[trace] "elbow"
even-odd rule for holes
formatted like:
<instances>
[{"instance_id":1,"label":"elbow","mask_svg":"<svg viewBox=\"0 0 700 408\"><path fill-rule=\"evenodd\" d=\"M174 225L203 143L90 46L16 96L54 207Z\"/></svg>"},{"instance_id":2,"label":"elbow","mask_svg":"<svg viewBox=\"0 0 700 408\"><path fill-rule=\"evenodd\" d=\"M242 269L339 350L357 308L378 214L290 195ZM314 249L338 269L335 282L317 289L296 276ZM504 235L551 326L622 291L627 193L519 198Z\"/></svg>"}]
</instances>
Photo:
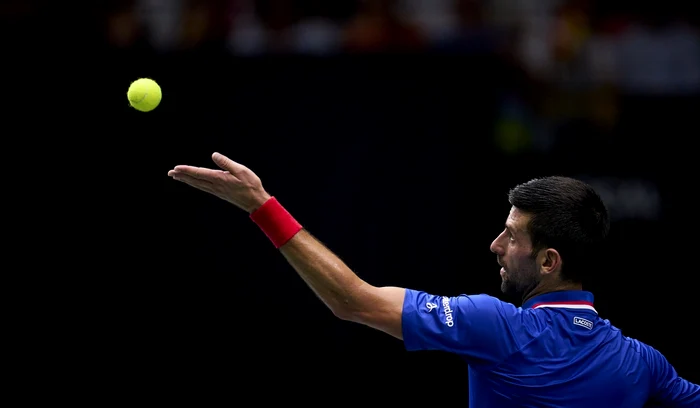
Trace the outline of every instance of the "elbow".
<instances>
[{"instance_id":1,"label":"elbow","mask_svg":"<svg viewBox=\"0 0 700 408\"><path fill-rule=\"evenodd\" d=\"M354 312L352 308L347 304L341 304L331 309L335 317L341 320L346 321L357 322L358 313Z\"/></svg>"},{"instance_id":2,"label":"elbow","mask_svg":"<svg viewBox=\"0 0 700 408\"><path fill-rule=\"evenodd\" d=\"M373 287L362 282L351 290L347 292L339 299L335 303L331 309L334 315L341 320L359 323L364 323L365 317L373 304L371 294Z\"/></svg>"},{"instance_id":3,"label":"elbow","mask_svg":"<svg viewBox=\"0 0 700 408\"><path fill-rule=\"evenodd\" d=\"M366 315L366 306L360 298L353 297L337 303L331 309L335 317L339 318L340 320L358 323L363 323L363 316Z\"/></svg>"},{"instance_id":4,"label":"elbow","mask_svg":"<svg viewBox=\"0 0 700 408\"><path fill-rule=\"evenodd\" d=\"M333 308L332 311L335 317L341 320L346 321L352 321L352 314L350 313L346 310L342 308Z\"/></svg>"}]
</instances>

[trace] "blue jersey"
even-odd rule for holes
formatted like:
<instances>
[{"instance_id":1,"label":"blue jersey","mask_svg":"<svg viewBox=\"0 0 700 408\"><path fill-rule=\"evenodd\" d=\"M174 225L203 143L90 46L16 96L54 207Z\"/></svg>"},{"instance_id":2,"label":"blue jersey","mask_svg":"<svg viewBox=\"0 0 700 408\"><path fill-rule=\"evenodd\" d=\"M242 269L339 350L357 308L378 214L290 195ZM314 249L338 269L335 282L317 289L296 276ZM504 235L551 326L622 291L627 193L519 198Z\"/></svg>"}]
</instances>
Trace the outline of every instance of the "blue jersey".
<instances>
[{"instance_id":1,"label":"blue jersey","mask_svg":"<svg viewBox=\"0 0 700 408\"><path fill-rule=\"evenodd\" d=\"M665 357L652 347L625 336L607 320L600 318L593 306L593 294L585 291L565 291L548 293L528 300L521 308L486 295L443 297L407 289L402 313L403 337L407 350L440 350L460 355L469 365L469 405L473 407L493 407L640 408L653 403L674 407L700 408L700 386L680 378Z\"/></svg>"}]
</instances>

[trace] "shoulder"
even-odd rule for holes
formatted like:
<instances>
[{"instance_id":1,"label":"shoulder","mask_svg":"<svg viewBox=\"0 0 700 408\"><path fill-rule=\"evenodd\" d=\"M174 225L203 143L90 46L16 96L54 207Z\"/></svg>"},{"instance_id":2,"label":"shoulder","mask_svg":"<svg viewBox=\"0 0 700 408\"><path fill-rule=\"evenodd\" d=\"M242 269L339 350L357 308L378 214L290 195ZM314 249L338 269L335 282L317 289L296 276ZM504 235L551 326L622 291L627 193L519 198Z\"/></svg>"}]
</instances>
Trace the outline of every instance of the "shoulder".
<instances>
[{"instance_id":1,"label":"shoulder","mask_svg":"<svg viewBox=\"0 0 700 408\"><path fill-rule=\"evenodd\" d=\"M483 312L491 312L497 310L517 309L514 305L502 301L495 297L485 294L471 294L473 295L462 294L454 296L434 295L419 290L406 289L405 304L408 308L418 310L425 309L432 310L439 306L456 309L456 311Z\"/></svg>"},{"instance_id":2,"label":"shoulder","mask_svg":"<svg viewBox=\"0 0 700 408\"><path fill-rule=\"evenodd\" d=\"M487 294L462 294L454 296L442 296L432 295L425 292L407 289L405 299L404 314L425 314L437 310L448 322L455 321L483 321L488 320L502 322L506 324L520 326L525 325L530 326L534 325L543 328L539 323L543 320L530 309L523 309L512 304Z\"/></svg>"}]
</instances>

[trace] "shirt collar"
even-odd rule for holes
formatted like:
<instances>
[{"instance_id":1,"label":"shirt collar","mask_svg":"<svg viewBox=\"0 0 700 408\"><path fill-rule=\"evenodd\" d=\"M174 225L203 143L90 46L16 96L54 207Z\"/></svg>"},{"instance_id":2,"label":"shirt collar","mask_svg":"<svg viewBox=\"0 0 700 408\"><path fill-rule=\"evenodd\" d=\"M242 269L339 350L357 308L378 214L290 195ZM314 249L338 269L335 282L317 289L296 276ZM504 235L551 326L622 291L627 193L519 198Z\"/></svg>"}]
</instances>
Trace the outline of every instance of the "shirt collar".
<instances>
[{"instance_id":1,"label":"shirt collar","mask_svg":"<svg viewBox=\"0 0 700 408\"><path fill-rule=\"evenodd\" d=\"M551 292L536 296L526 301L521 308L525 309L532 308L560 308L579 309L590 310L597 313L593 306L593 302L594 298L592 293L587 291L573 290L566 291Z\"/></svg>"}]
</instances>

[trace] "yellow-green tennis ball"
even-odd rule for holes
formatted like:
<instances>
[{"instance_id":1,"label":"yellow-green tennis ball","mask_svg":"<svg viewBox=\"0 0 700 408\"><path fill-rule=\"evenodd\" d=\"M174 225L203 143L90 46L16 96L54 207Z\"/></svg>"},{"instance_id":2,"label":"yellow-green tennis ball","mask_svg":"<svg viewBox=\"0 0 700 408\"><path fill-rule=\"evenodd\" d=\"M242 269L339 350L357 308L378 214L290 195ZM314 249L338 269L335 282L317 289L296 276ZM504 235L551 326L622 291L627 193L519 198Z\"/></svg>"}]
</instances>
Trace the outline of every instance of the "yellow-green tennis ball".
<instances>
[{"instance_id":1,"label":"yellow-green tennis ball","mask_svg":"<svg viewBox=\"0 0 700 408\"><path fill-rule=\"evenodd\" d=\"M141 78L132 83L129 88L127 94L130 105L137 110L144 112L149 112L156 108L160 103L162 96L161 88L156 82L148 78Z\"/></svg>"}]
</instances>

